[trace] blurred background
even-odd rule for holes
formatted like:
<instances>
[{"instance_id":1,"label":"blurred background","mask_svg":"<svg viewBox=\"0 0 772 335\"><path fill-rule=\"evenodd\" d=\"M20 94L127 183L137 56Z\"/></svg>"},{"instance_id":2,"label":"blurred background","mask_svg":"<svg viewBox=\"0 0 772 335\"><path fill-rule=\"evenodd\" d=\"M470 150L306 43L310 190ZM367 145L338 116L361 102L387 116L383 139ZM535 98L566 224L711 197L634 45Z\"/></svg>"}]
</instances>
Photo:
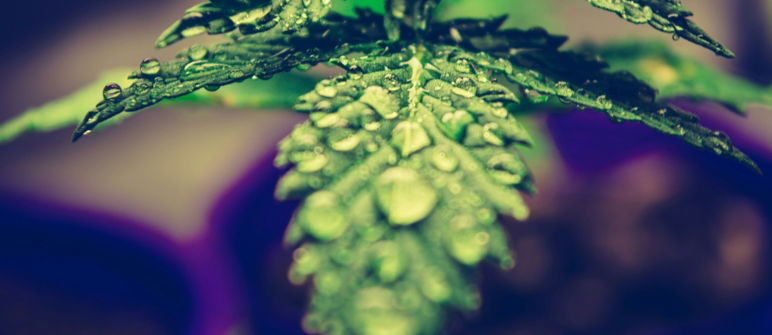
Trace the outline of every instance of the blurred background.
<instances>
[{"instance_id":1,"label":"blurred background","mask_svg":"<svg viewBox=\"0 0 772 335\"><path fill-rule=\"evenodd\" d=\"M43 334L301 334L300 321L306 301L305 288L290 285L285 275L292 256L280 241L296 203L276 203L271 194L281 172L271 167L276 142L304 117L285 110L248 110L189 107L151 109L75 145L69 143L70 130L28 135L0 147L0 335ZM538 194L529 200L535 211L527 223L507 223L519 265L507 273L488 265L479 271L484 307L474 315L452 315L447 334L772 334L772 179L635 124L614 125L598 113L576 112L532 117L541 144L528 154L537 180ZM152 42L195 0L69 1L38 0L14 3L0 22L3 61L0 65L0 121L72 92L96 79L106 69L138 65L144 57L172 58L178 49L193 44L219 40L207 36L157 51ZM683 0L697 15L695 21L737 53L737 60L723 60L704 50L641 26L631 25L580 0L553 0L549 12L518 13L513 4L530 1L476 0L447 11L446 16L515 13L511 25L526 27L541 24L572 37L572 43L638 38L668 40L675 49L761 84L772 84L772 0ZM716 104L676 101L679 105L700 115L707 125L724 130L770 174L772 169L772 110L754 106L745 119L732 114Z\"/></svg>"}]
</instances>

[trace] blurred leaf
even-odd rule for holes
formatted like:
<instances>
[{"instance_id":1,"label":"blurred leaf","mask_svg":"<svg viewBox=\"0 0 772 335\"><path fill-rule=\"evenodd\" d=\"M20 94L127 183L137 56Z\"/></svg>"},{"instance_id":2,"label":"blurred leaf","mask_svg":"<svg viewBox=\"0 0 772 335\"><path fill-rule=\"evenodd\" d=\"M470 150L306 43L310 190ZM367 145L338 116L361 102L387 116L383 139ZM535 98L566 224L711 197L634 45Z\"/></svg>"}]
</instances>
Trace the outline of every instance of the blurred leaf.
<instances>
[{"instance_id":1,"label":"blurred leaf","mask_svg":"<svg viewBox=\"0 0 772 335\"><path fill-rule=\"evenodd\" d=\"M666 98L683 96L701 100L713 100L726 106L737 113L744 113L749 105L755 103L772 107L772 86L764 87L724 72L691 58L680 55L668 48L666 44L658 41L620 41L599 47L590 47L589 49L598 52L611 66L611 70L618 70L629 71L658 90L660 98Z\"/></svg>"},{"instance_id":2,"label":"blurred leaf","mask_svg":"<svg viewBox=\"0 0 772 335\"><path fill-rule=\"evenodd\" d=\"M559 24L554 13L554 9L558 0L477 0L473 1L461 0L444 0L438 8L438 13L435 20L442 21L463 18L475 18L498 17L506 15L508 19L503 26L524 29L535 27L541 27L552 30L559 28Z\"/></svg>"},{"instance_id":3,"label":"blurred leaf","mask_svg":"<svg viewBox=\"0 0 772 335\"><path fill-rule=\"evenodd\" d=\"M126 76L128 69L118 69L106 72L96 81L67 96L51 102L39 107L30 109L0 125L0 143L8 142L27 132L44 132L53 131L78 124L83 116L83 111L92 108L101 99L97 98L103 87L105 82L128 83ZM126 114L112 120L108 124L116 123L130 115Z\"/></svg>"},{"instance_id":4,"label":"blurred leaf","mask_svg":"<svg viewBox=\"0 0 772 335\"><path fill-rule=\"evenodd\" d=\"M297 73L284 73L276 76L272 81L250 80L230 85L214 92L203 90L161 103L162 106L205 105L212 105L245 108L267 108L274 107L287 108L292 106L298 96L313 88L313 79L306 75ZM83 111L92 108L100 101L98 92L102 91L104 82L114 82L128 85L131 81L125 77L131 69L118 69L107 72L97 80L85 87L67 96L30 110L0 125L0 143L9 142L21 135L28 132L49 132L77 125L83 119ZM100 124L100 128L118 123L133 115L132 113L123 113Z\"/></svg>"},{"instance_id":5,"label":"blurred leaf","mask_svg":"<svg viewBox=\"0 0 772 335\"><path fill-rule=\"evenodd\" d=\"M673 34L674 39L683 38L713 51L717 54L731 59L734 55L730 50L710 36L702 29L689 19L694 14L685 8L680 0L586 0L594 6L615 13L627 21L636 24L647 24L660 31Z\"/></svg>"}]
</instances>

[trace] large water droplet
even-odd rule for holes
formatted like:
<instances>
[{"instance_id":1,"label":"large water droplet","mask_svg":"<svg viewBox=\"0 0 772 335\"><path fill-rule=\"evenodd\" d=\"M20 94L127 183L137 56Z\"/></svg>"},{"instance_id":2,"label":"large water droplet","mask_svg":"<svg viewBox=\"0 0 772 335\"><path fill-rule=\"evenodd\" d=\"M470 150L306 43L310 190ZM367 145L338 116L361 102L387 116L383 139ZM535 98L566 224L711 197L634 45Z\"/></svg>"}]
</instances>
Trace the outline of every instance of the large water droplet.
<instances>
[{"instance_id":1,"label":"large water droplet","mask_svg":"<svg viewBox=\"0 0 772 335\"><path fill-rule=\"evenodd\" d=\"M431 140L425 129L419 123L411 121L403 121L396 126L392 132L391 142L399 151L403 157L407 157L431 144Z\"/></svg>"},{"instance_id":2,"label":"large water droplet","mask_svg":"<svg viewBox=\"0 0 772 335\"><path fill-rule=\"evenodd\" d=\"M387 170L378 177L375 184L376 197L378 204L388 219L390 223L397 225L410 225L423 219L429 215L434 208L437 201L437 195L434 189L424 181L418 173L413 169L402 167L394 167Z\"/></svg>"},{"instance_id":3,"label":"large water droplet","mask_svg":"<svg viewBox=\"0 0 772 335\"><path fill-rule=\"evenodd\" d=\"M306 200L298 215L298 222L304 230L312 236L320 240L325 241L333 240L343 234L350 224L345 210L340 203L339 197L333 193L328 191L317 191L309 196Z\"/></svg>"},{"instance_id":4,"label":"large water droplet","mask_svg":"<svg viewBox=\"0 0 772 335\"><path fill-rule=\"evenodd\" d=\"M121 86L116 83L112 83L107 85L103 88L103 96L105 100L116 100L120 98L122 96L123 92Z\"/></svg>"}]
</instances>

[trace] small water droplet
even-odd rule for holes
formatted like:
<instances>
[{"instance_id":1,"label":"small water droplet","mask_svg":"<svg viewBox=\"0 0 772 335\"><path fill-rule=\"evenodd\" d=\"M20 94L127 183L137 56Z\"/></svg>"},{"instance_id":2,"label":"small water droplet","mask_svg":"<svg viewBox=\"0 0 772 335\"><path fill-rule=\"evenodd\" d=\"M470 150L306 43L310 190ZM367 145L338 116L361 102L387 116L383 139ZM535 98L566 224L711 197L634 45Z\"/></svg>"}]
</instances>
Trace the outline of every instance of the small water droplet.
<instances>
[{"instance_id":1,"label":"small water droplet","mask_svg":"<svg viewBox=\"0 0 772 335\"><path fill-rule=\"evenodd\" d=\"M456 170L459 164L458 159L450 152L449 148L443 147L436 147L432 153L431 157L431 161L434 166L439 170L446 172L452 172Z\"/></svg>"},{"instance_id":2,"label":"small water droplet","mask_svg":"<svg viewBox=\"0 0 772 335\"><path fill-rule=\"evenodd\" d=\"M189 48L188 52L188 56L192 61L203 60L208 55L209 51L206 46L200 45L194 45Z\"/></svg>"},{"instance_id":3,"label":"small water droplet","mask_svg":"<svg viewBox=\"0 0 772 335\"><path fill-rule=\"evenodd\" d=\"M422 275L421 291L427 298L437 303L445 302L450 299L452 293L452 289L442 274L438 269L433 268L425 271L427 272Z\"/></svg>"},{"instance_id":4,"label":"small water droplet","mask_svg":"<svg viewBox=\"0 0 772 335\"><path fill-rule=\"evenodd\" d=\"M468 60L466 59L458 59L455 63L454 67L456 71L463 73L470 73L472 70L471 66Z\"/></svg>"},{"instance_id":5,"label":"small water droplet","mask_svg":"<svg viewBox=\"0 0 772 335\"><path fill-rule=\"evenodd\" d=\"M596 98L595 103L596 101L596 107L606 110L610 109L613 107L613 103L608 99L606 95L600 95Z\"/></svg>"},{"instance_id":6,"label":"small water droplet","mask_svg":"<svg viewBox=\"0 0 772 335\"><path fill-rule=\"evenodd\" d=\"M150 76L154 76L160 73L161 69L161 62L154 58L147 58L141 63L140 67L140 71L143 75Z\"/></svg>"},{"instance_id":7,"label":"small water droplet","mask_svg":"<svg viewBox=\"0 0 772 335\"><path fill-rule=\"evenodd\" d=\"M364 73L364 69L362 68L358 65L351 65L348 69L347 73L349 77L350 78L356 80L360 79L363 77Z\"/></svg>"},{"instance_id":8,"label":"small water droplet","mask_svg":"<svg viewBox=\"0 0 772 335\"><path fill-rule=\"evenodd\" d=\"M558 81L555 85L556 94L562 97L567 97L565 98L571 97L574 95L574 91L570 88L567 82L563 81Z\"/></svg>"},{"instance_id":9,"label":"small water droplet","mask_svg":"<svg viewBox=\"0 0 772 335\"><path fill-rule=\"evenodd\" d=\"M114 100L118 99L122 96L123 92L121 86L116 83L112 83L107 85L103 88L103 96L105 100Z\"/></svg>"}]
</instances>

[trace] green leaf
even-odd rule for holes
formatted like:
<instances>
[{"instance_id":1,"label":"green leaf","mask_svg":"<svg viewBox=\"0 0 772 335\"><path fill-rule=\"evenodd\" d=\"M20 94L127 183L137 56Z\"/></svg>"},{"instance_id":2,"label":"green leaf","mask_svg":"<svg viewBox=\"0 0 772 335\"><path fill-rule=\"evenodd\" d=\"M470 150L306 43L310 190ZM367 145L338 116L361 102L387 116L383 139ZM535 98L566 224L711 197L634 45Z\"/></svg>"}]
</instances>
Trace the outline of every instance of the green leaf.
<instances>
[{"instance_id":1,"label":"green leaf","mask_svg":"<svg viewBox=\"0 0 772 335\"><path fill-rule=\"evenodd\" d=\"M243 35L270 32L274 35L281 34L290 34L299 30L309 23L318 22L330 9L332 0L211 0L195 6L187 10L182 18L161 34L156 43L160 49L183 39L206 33L213 35L237 31Z\"/></svg>"},{"instance_id":2,"label":"green leaf","mask_svg":"<svg viewBox=\"0 0 772 335\"><path fill-rule=\"evenodd\" d=\"M554 97L565 103L593 109L605 113L615 122L632 121L641 123L667 134L679 137L693 146L711 151L718 155L731 157L758 171L756 164L745 154L733 145L727 135L701 126L697 117L676 107L656 101L656 90L627 72L607 72L608 65L596 55L558 50L563 40L543 32L529 35L530 31L525 32L515 29L506 29L497 31L466 29L463 34L452 33L437 35L435 39L444 41L455 39L468 50L462 57L475 68L491 71L506 78L520 87L524 96L533 102L545 102ZM463 43L474 38L481 38L487 43ZM464 35L463 39L453 38ZM530 49L523 46L530 45Z\"/></svg>"},{"instance_id":3,"label":"green leaf","mask_svg":"<svg viewBox=\"0 0 772 335\"><path fill-rule=\"evenodd\" d=\"M616 71L629 71L659 91L659 98L688 97L698 100L710 100L718 102L738 113L743 114L746 110L749 104L758 104L772 106L772 86L762 87L746 80L721 71L705 64L695 59L680 55L669 49L665 44L655 41L621 41L598 47L587 48L597 53L611 65L610 69Z\"/></svg>"},{"instance_id":4,"label":"green leaf","mask_svg":"<svg viewBox=\"0 0 772 335\"><path fill-rule=\"evenodd\" d=\"M36 108L29 109L22 114L0 125L0 143L9 142L28 132L49 132L76 125L83 117L83 111L93 107L99 101L98 94L102 89L105 82L115 82L119 83L128 81L125 77L126 69L119 69L106 72L95 82L65 97ZM108 123L117 123L129 115L125 113L122 117L113 119Z\"/></svg>"},{"instance_id":5,"label":"green leaf","mask_svg":"<svg viewBox=\"0 0 772 335\"><path fill-rule=\"evenodd\" d=\"M313 91L301 97L296 109L310 113L310 118L281 142L277 166L294 166L281 180L276 192L279 198L307 197L287 233L288 243L303 243L298 250L289 277L297 284L312 276L315 289L305 324L309 331L325 333L368 334L375 330L390 334L435 334L448 308L476 309L481 301L473 284L474 266L487 258L508 269L514 264L501 225L496 223L497 213L523 220L529 213L518 190L531 190L531 177L516 147L530 144L530 137L506 107L519 101L514 92L478 73L470 63L456 58L464 50L448 46L423 47L410 45L387 54L377 50L368 55L332 60L346 70L348 74L320 82Z\"/></svg>"},{"instance_id":6,"label":"green leaf","mask_svg":"<svg viewBox=\"0 0 772 335\"><path fill-rule=\"evenodd\" d=\"M703 30L689 19L693 13L684 8L680 0L587 0L595 7L616 13L623 19L636 24L647 24L660 31L673 34L674 39L683 38L713 51L719 55L730 58L735 56L730 50L710 36Z\"/></svg>"},{"instance_id":7,"label":"green leaf","mask_svg":"<svg viewBox=\"0 0 772 335\"><path fill-rule=\"evenodd\" d=\"M214 92L202 90L174 99L168 100L159 105L163 106L209 105L242 108L287 108L293 105L298 96L312 88L311 77L295 73L285 73L278 75L271 81L255 80L249 80L224 87ZM87 110L97 104L100 98L94 93L102 90L104 82L115 82L124 85L130 83L125 75L131 69L120 69L107 72L94 82L74 93L39 107L31 109L18 116L0 125L0 143L9 142L28 132L48 132L75 126L83 119L83 110ZM132 113L123 113L102 123L96 130L118 123L133 115Z\"/></svg>"},{"instance_id":8,"label":"green leaf","mask_svg":"<svg viewBox=\"0 0 772 335\"><path fill-rule=\"evenodd\" d=\"M279 73L286 72L298 67L305 68L336 56L352 52L385 34L382 29L372 29L373 24L365 14L359 19L348 19L333 14L324 24L310 25L307 29L307 35L302 37L291 35L272 36L257 35L239 38L233 42L207 47L196 45L180 53L174 61L162 63L155 59L145 59L138 70L129 77L136 80L127 87L115 84L109 84L104 87L104 100L88 113L73 135L73 140L76 140L94 129L100 123L122 113L136 111L169 99L181 97L201 89L216 90L223 86L244 81L253 78L267 79Z\"/></svg>"}]
</instances>

